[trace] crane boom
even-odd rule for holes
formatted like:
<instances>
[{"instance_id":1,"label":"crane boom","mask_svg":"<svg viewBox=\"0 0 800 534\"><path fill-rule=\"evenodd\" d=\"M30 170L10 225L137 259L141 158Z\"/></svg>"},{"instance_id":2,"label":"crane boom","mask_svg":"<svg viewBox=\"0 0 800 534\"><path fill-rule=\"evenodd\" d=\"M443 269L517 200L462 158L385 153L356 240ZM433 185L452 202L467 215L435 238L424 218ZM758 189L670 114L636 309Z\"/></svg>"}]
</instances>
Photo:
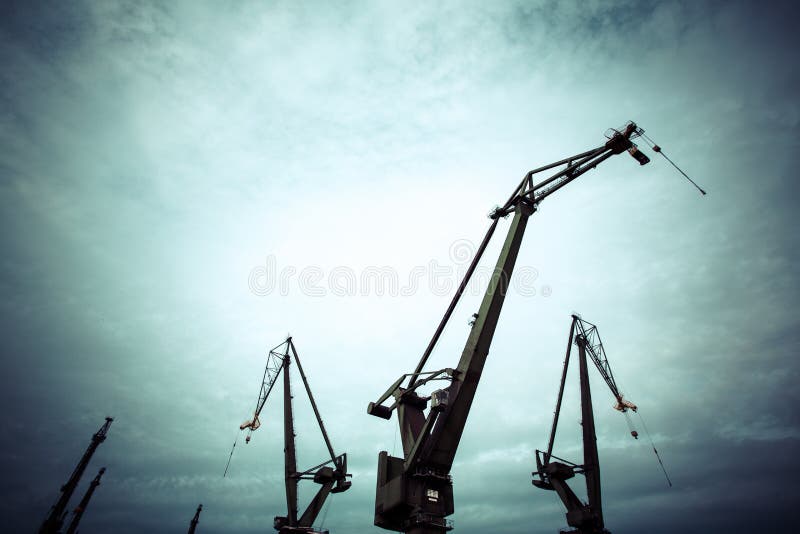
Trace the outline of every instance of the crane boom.
<instances>
[{"instance_id":1,"label":"crane boom","mask_svg":"<svg viewBox=\"0 0 800 534\"><path fill-rule=\"evenodd\" d=\"M106 469L105 467L102 467L91 483L85 494L78 505L73 512L73 518L65 533L66 534L76 534L78 526L94 492L100 483L100 480Z\"/></svg>"},{"instance_id":2,"label":"crane boom","mask_svg":"<svg viewBox=\"0 0 800 534\"><path fill-rule=\"evenodd\" d=\"M39 534L55 534L59 532L67 515L67 505L92 457L99 445L105 441L108 430L114 418L106 417L105 422L97 432L92 436L91 441L87 449L75 468L69 479L61 488L61 495L50 511L47 517L39 529Z\"/></svg>"},{"instance_id":3,"label":"crane boom","mask_svg":"<svg viewBox=\"0 0 800 534\"><path fill-rule=\"evenodd\" d=\"M333 448L321 417L315 400L312 393L306 376L303 370L300 360L293 343L290 343L290 347L299 372L311 405L322 434L325 444L331 457L331 461L335 463L336 457Z\"/></svg>"},{"instance_id":4,"label":"crane boom","mask_svg":"<svg viewBox=\"0 0 800 534\"><path fill-rule=\"evenodd\" d=\"M585 349L617 401L615 409L624 412L628 409L637 410L636 405L624 399L618 388L609 364L597 327L591 323L580 318L576 318L576 324L581 336L585 339Z\"/></svg>"},{"instance_id":5,"label":"crane boom","mask_svg":"<svg viewBox=\"0 0 800 534\"><path fill-rule=\"evenodd\" d=\"M187 534L194 534L197 526L199 522L199 517L202 510L202 504L199 504L196 510L195 514L190 522L190 526Z\"/></svg>"},{"instance_id":6,"label":"crane boom","mask_svg":"<svg viewBox=\"0 0 800 534\"><path fill-rule=\"evenodd\" d=\"M479 311L461 356L448 396L452 400L438 419L424 450L425 456L432 465L449 470L452 464L466 421L489 350L508 288L510 279L529 217L535 209L531 203L522 200L518 205L505 242Z\"/></svg>"},{"instance_id":7,"label":"crane boom","mask_svg":"<svg viewBox=\"0 0 800 534\"><path fill-rule=\"evenodd\" d=\"M279 375L284 367L284 361L288 356L288 345L286 354L281 354L277 350L284 345L283 343L268 351L267 362L253 417L240 425L240 430L247 429L246 443L250 442L253 431L260 427L260 414Z\"/></svg>"},{"instance_id":8,"label":"crane boom","mask_svg":"<svg viewBox=\"0 0 800 534\"><path fill-rule=\"evenodd\" d=\"M493 221L467 272L417 366L414 372L400 378L375 402L368 404L367 413L389 420L393 410L397 410L404 458L391 457L385 450L379 454L375 515L375 524L381 528L413 534L440 534L452 529L452 523L445 518L454 512L452 481L449 475L491 344L528 220L542 200L612 156L628 150L642 165L650 161L639 151L631 151L635 146L630 139L644 132L633 123L628 123L625 127L613 132L606 144L527 172L504 206L496 208L490 216ZM426 373L422 371L491 237L499 218L515 214L491 279L456 368ZM420 386L434 379L449 381L451 385L421 397L417 392ZM564 165L563 169L534 185L533 175ZM392 396L395 402L389 406L382 404ZM402 387L406 377L409 383ZM431 405L426 416L429 400Z\"/></svg>"}]
</instances>

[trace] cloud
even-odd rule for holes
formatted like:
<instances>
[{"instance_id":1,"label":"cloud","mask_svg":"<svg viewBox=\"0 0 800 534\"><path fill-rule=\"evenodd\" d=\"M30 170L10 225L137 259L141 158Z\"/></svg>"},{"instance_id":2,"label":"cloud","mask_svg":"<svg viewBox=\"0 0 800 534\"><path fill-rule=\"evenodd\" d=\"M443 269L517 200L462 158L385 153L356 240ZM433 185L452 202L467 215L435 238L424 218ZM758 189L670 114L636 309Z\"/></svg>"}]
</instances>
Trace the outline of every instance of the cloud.
<instances>
[{"instance_id":1,"label":"cloud","mask_svg":"<svg viewBox=\"0 0 800 534\"><path fill-rule=\"evenodd\" d=\"M336 450L347 451L354 476L353 490L334 498L326 522L334 532L370 532L377 450L392 450L397 425L365 416L365 405L416 362L449 300L423 287L410 297L255 295L248 288L248 274L270 254L282 265L353 268L390 266L401 272L434 260L444 264L456 239L478 240L488 225L484 216L528 169L603 142L603 130L635 118L710 195L701 198L661 157L641 169L627 157L613 159L541 205L531 223L517 264L534 268L552 296L509 294L454 467L457 532L551 532L564 522L558 499L531 486L532 450L545 446L570 314L576 310L598 325L623 392L637 403L677 484L667 492L650 449L630 440L600 381L593 382L608 525L615 532L649 530L747 532L787 517L799 497L788 482L798 463L788 452L796 448L796 278L797 71L793 69L795 4L648 2L561 3L313 4L83 3L42 5L9 4L0 20L0 223L0 295L4 344L0 366L4 434L0 439L5 514L16 531L38 524L104 415L117 417L89 470L104 464L109 470L85 519L85 531L160 532L184 527L201 501L203 532L261 530L283 509L280 407L274 398L265 409L265 427L248 447L237 447L231 478L220 479L238 425L252 406L267 347L293 333ZM454 365L480 296L467 295L430 361L431 369ZM325 454L306 409L298 405L298 443L304 462ZM575 389L568 390L561 448L579 455ZM485 264L490 267L501 244L492 243ZM756 458L770 459L757 470L746 468Z\"/></svg>"}]
</instances>

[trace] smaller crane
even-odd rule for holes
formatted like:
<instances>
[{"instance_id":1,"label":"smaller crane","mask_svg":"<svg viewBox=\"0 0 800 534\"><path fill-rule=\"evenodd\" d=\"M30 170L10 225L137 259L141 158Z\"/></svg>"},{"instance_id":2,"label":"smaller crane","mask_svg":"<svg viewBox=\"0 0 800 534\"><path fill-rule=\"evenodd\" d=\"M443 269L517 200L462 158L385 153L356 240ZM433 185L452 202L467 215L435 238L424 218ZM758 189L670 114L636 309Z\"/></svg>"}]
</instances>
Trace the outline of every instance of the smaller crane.
<instances>
[{"instance_id":1,"label":"smaller crane","mask_svg":"<svg viewBox=\"0 0 800 534\"><path fill-rule=\"evenodd\" d=\"M613 376L596 326L573 314L566 355L547 452L536 451L537 472L531 473L536 477L532 482L534 486L548 490L553 490L559 495L567 510L566 516L568 525L577 529L568 532L578 534L609 534L604 525L601 495L599 458L597 448L595 426L588 372L587 352L617 401L614 408L624 413L637 410L636 405L623 398ZM573 344L578 347L584 460L582 466L562 459L552 454L571 351ZM583 503L565 481L577 474L584 474L586 482L588 503ZM638 433L631 428L632 437L638 438Z\"/></svg>"},{"instance_id":2,"label":"smaller crane","mask_svg":"<svg viewBox=\"0 0 800 534\"><path fill-rule=\"evenodd\" d=\"M190 523L190 528L189 526L188 534L194 534L198 523L199 523L199 517L202 510L202 504L199 504L197 508L196 512L193 518Z\"/></svg>"},{"instance_id":3,"label":"smaller crane","mask_svg":"<svg viewBox=\"0 0 800 534\"><path fill-rule=\"evenodd\" d=\"M82 475L99 445L105 441L108 430L114 419L110 417L106 417L105 422L97 432L92 436L90 444L68 480L60 489L61 493L60 497L51 509L47 517L39 529L39 534L56 534L60 531L67 514L66 510L68 503L78 484Z\"/></svg>"},{"instance_id":4,"label":"smaller crane","mask_svg":"<svg viewBox=\"0 0 800 534\"><path fill-rule=\"evenodd\" d=\"M276 382L279 375L283 370L284 399L285 485L288 512L286 516L275 516L273 527L281 534L323 534L328 532L315 530L312 526L330 493L340 493L349 489L352 483L345 478L352 476L347 473L347 454L335 455L291 337L287 337L286 341L270 350L253 418L240 425L240 430L248 430L246 443L250 442L252 432L260 427L260 415L266 401ZM303 471L298 471L297 465L291 389L289 373L289 368L292 358L296 363L331 459ZM298 484L300 480L312 480L321 486L317 493L302 515L298 516Z\"/></svg>"},{"instance_id":5,"label":"smaller crane","mask_svg":"<svg viewBox=\"0 0 800 534\"><path fill-rule=\"evenodd\" d=\"M92 481L83 498L73 512L73 518L65 534L76 534L78 526L93 494L98 485L100 485L100 480L106 469L105 467L102 467L96 476Z\"/></svg>"}]
</instances>

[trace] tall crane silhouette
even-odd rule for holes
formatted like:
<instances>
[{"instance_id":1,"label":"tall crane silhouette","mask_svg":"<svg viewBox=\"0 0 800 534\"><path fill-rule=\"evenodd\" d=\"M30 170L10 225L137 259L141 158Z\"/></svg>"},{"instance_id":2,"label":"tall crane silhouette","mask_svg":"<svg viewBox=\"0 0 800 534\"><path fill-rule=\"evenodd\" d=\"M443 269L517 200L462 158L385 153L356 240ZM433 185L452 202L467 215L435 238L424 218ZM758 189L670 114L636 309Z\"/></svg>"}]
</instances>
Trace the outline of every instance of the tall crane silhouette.
<instances>
[{"instance_id":1,"label":"tall crane silhouette","mask_svg":"<svg viewBox=\"0 0 800 534\"><path fill-rule=\"evenodd\" d=\"M351 482L347 480L347 454L336 455L332 446L297 353L292 337L288 337L285 341L270 351L253 417L241 425L239 429L248 431L246 442L249 443L253 431L260 427L260 414L281 372L283 372L284 444L285 485L287 506L287 516L275 516L273 527L281 534L322 534L323 531L314 530L313 525L329 494L343 492L351 488ZM331 459L303 471L298 471L296 453L291 387L289 370L292 359L296 364ZM298 485L300 480L311 480L321 486L303 513L298 515Z\"/></svg>"},{"instance_id":2,"label":"tall crane silhouette","mask_svg":"<svg viewBox=\"0 0 800 534\"><path fill-rule=\"evenodd\" d=\"M73 517L65 533L66 534L76 534L80 522L96 489L100 484L100 479L107 469L103 466L91 483L89 487L77 507L73 511Z\"/></svg>"},{"instance_id":3,"label":"tall crane silhouette","mask_svg":"<svg viewBox=\"0 0 800 534\"><path fill-rule=\"evenodd\" d=\"M114 418L106 417L105 422L97 432L92 436L91 441L87 449L75 468L67 482L60 488L61 494L56 502L51 509L39 530L39 534L56 534L60 531L67 514L67 506L86 468L99 445L105 441L108 430Z\"/></svg>"},{"instance_id":4,"label":"tall crane silhouette","mask_svg":"<svg viewBox=\"0 0 800 534\"><path fill-rule=\"evenodd\" d=\"M600 467L588 367L588 360L592 361L616 400L615 409L625 414L632 437L638 439L639 435L628 418L628 411L637 412L639 407L623 397L614 377L597 326L576 315L572 315L572 320L562 374L547 451L536 450L537 471L533 472L533 486L556 492L567 510L566 517L568 525L576 528L563 534L608 534L603 515L600 476ZM560 415L568 368L573 345L578 347L578 356L581 408L581 419L583 454L583 464L578 464L553 455L553 449ZM577 474L583 474L585 479L587 502L582 501L566 482ZM663 470L664 468L659 453L653 445L653 450ZM664 472L670 485L669 476Z\"/></svg>"},{"instance_id":5,"label":"tall crane silhouette","mask_svg":"<svg viewBox=\"0 0 800 534\"><path fill-rule=\"evenodd\" d=\"M187 534L194 534L197 526L199 522L199 517L202 510L202 504L199 504L196 511L194 516L190 522L190 526Z\"/></svg>"},{"instance_id":6,"label":"tall crane silhouette","mask_svg":"<svg viewBox=\"0 0 800 534\"><path fill-rule=\"evenodd\" d=\"M644 132L635 123L629 122L622 128L612 129L603 145L538 168L528 172L503 206L495 209L490 215L492 222L446 312L414 371L403 375L376 401L368 404L367 413L387 420L396 409L404 456L395 458L384 451L379 452L374 524L384 529L414 534L440 534L453 529L452 522L446 518L454 512L453 489L450 472L490 347L528 220L543 200L612 156L628 151L642 166L650 161L631 140ZM500 219L512 214L513 218L491 279L478 312L471 322L471 329L457 367L424 372L424 367L471 277ZM432 381L446 381L450 384L427 395L419 395L420 387ZM564 166L560 171L537 183L532 180L535 174ZM382 403L394 399L388 406Z\"/></svg>"}]
</instances>

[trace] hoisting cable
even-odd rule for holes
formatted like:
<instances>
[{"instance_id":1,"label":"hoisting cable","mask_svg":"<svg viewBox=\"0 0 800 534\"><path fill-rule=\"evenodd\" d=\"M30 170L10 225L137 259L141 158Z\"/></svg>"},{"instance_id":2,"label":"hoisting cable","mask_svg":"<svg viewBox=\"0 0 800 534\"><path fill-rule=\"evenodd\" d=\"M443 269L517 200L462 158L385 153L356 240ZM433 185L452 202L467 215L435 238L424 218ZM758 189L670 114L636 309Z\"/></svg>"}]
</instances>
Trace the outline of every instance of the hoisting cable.
<instances>
[{"instance_id":1,"label":"hoisting cable","mask_svg":"<svg viewBox=\"0 0 800 534\"><path fill-rule=\"evenodd\" d=\"M708 194L696 183L680 168L664 153L660 146L650 139L647 135L642 132L640 135L641 138L650 145L653 151L659 153L676 169L690 182L702 193L702 195Z\"/></svg>"},{"instance_id":2,"label":"hoisting cable","mask_svg":"<svg viewBox=\"0 0 800 534\"><path fill-rule=\"evenodd\" d=\"M648 429L640 412L636 412L639 416L642 426L649 440L653 450L668 483L669 487L672 487L672 483L653 441Z\"/></svg>"},{"instance_id":3,"label":"hoisting cable","mask_svg":"<svg viewBox=\"0 0 800 534\"><path fill-rule=\"evenodd\" d=\"M661 458L656 448L653 440L642 416L638 408L631 408L639 417L643 429L645 433L662 470L668 483L669 487L672 487L672 483ZM638 433L635 429L627 409L622 412L625 416L625 417L632 436L638 440Z\"/></svg>"},{"instance_id":4,"label":"hoisting cable","mask_svg":"<svg viewBox=\"0 0 800 534\"><path fill-rule=\"evenodd\" d=\"M626 409L623 413L624 415L631 434L634 439L638 439L638 433L635 428L628 412Z\"/></svg>"},{"instance_id":5,"label":"hoisting cable","mask_svg":"<svg viewBox=\"0 0 800 534\"><path fill-rule=\"evenodd\" d=\"M230 452L229 458L227 462L223 476L223 478L225 478L228 471L229 467L232 457L232 455L235 449L239 437L241 433L241 430L236 436L234 443Z\"/></svg>"},{"instance_id":6,"label":"hoisting cable","mask_svg":"<svg viewBox=\"0 0 800 534\"><path fill-rule=\"evenodd\" d=\"M333 500L331 495L331 497L327 499L324 507L323 512L322 518L319 526L319 530L322 531L326 520L329 508L332 500Z\"/></svg>"}]
</instances>

